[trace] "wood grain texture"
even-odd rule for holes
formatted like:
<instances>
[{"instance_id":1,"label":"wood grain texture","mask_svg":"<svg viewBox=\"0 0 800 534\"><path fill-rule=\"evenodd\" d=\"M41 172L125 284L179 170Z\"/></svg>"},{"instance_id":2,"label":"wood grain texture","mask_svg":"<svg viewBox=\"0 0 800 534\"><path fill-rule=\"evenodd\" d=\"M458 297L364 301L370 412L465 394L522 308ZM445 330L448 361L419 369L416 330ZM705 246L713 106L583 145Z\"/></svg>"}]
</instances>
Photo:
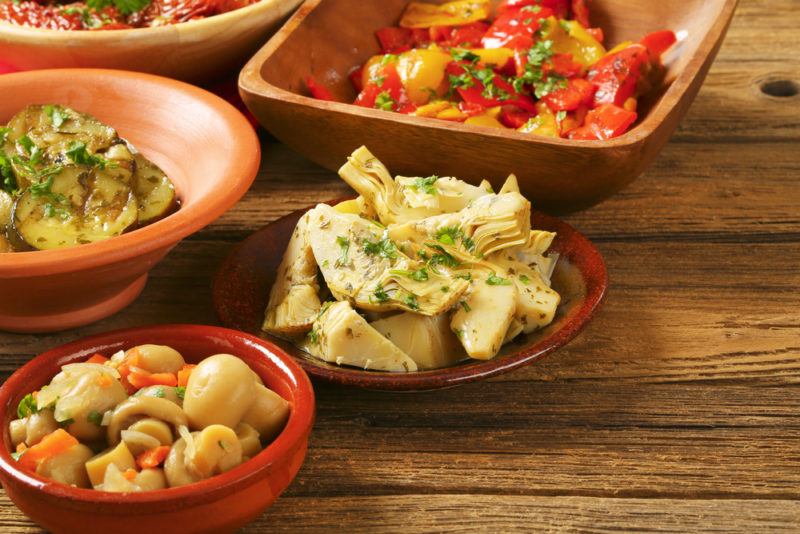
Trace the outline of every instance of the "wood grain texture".
<instances>
[{"instance_id":1,"label":"wood grain texture","mask_svg":"<svg viewBox=\"0 0 800 534\"><path fill-rule=\"evenodd\" d=\"M778 76L800 83L800 60L795 47L800 11L795 0L743 0L719 57L686 120L650 170L618 197L567 219L599 244L610 268L611 288L605 307L586 331L566 348L538 364L486 382L447 391L417 395L389 395L317 384L319 411L307 462L287 494L245 532L512 531L797 532L800 528L800 246L800 97L767 97L757 89L761 80ZM155 271L142 297L129 309L97 325L49 336L0 335L0 375L4 377L41 350L91 333L127 326L172 321L214 323L209 287L211 275L233 245L259 227L300 207L348 193L332 174L306 162L273 140L266 140L264 172L243 201L216 224L178 246ZM0 498L0 532L40 532L5 498Z\"/></svg>"}]
</instances>

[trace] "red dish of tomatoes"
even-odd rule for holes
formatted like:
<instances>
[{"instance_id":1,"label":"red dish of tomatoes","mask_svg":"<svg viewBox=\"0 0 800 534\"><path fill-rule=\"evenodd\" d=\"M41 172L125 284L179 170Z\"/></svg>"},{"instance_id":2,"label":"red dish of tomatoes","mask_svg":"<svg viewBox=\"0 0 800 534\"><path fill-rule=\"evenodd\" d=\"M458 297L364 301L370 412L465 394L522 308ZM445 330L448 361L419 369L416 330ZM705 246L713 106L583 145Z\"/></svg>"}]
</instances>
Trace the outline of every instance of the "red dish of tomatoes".
<instances>
[{"instance_id":1,"label":"red dish of tomatoes","mask_svg":"<svg viewBox=\"0 0 800 534\"><path fill-rule=\"evenodd\" d=\"M637 100L662 83L665 71L660 58L676 41L676 35L669 29L648 34L639 42L624 42L606 50L602 28L591 26L588 0L504 0L494 8L490 0L457 0L438 5L414 2L408 5L397 26L380 29L375 33L382 52L351 72L350 78L357 93L355 105L406 114L574 140L604 140L622 135L637 121ZM305 82L311 95L321 100L334 100L327 87L309 77Z\"/></svg>"},{"instance_id":2,"label":"red dish of tomatoes","mask_svg":"<svg viewBox=\"0 0 800 534\"><path fill-rule=\"evenodd\" d=\"M28 27L57 30L104 30L127 29L168 25L199 19L242 8L259 0L88 0L84 2L65 3L29 0L0 0L0 21Z\"/></svg>"}]
</instances>

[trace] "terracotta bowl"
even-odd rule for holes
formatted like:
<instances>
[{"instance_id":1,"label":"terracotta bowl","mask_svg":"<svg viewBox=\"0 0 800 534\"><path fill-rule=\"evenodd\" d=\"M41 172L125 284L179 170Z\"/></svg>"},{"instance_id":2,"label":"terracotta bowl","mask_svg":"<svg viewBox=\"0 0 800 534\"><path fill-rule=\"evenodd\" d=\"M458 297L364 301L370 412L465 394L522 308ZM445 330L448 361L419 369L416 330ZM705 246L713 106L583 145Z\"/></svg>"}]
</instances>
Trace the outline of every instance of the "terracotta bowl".
<instances>
[{"instance_id":1,"label":"terracotta bowl","mask_svg":"<svg viewBox=\"0 0 800 534\"><path fill-rule=\"evenodd\" d=\"M96 31L63 31L29 28L0 22L0 59L21 70L56 68L108 68L141 71L189 81L206 81L216 76L229 73L243 63L302 0L264 0L244 8L215 16L170 26L124 30Z\"/></svg>"},{"instance_id":2,"label":"terracotta bowl","mask_svg":"<svg viewBox=\"0 0 800 534\"><path fill-rule=\"evenodd\" d=\"M252 127L238 111L220 98L190 85L159 77L131 72L75 69L26 72L0 76L0 125L28 104L59 103L93 115L115 128L147 157L163 168L175 184L182 205L178 211L161 221L107 241L58 250L0 254L0 329L21 332L54 331L91 323L118 311L136 298L145 285L148 271L179 241L214 221L241 198L254 180L260 163L260 144Z\"/></svg>"},{"instance_id":3,"label":"terracotta bowl","mask_svg":"<svg viewBox=\"0 0 800 534\"><path fill-rule=\"evenodd\" d=\"M308 0L278 33L249 62L241 73L239 83L243 98L257 119L275 136L301 154L331 170L336 170L353 150L364 144L395 173L408 176L426 175L429 168L476 183L485 177L498 187L510 171L518 175L524 193L547 212L569 212L594 205L629 184L650 165L686 113L698 91L721 44L734 11L737 0L637 0L597 0L591 3L594 24L604 28L607 43L618 43L627 39L637 41L651 30L672 29L682 38L679 44L667 57L667 83L650 97L640 102L641 121L627 134L609 141L569 141L380 111L337 102L324 102L307 97L303 79L310 74L327 85L340 102L352 102L355 94L347 77L351 70L379 51L373 31L396 23L409 0L366 2L358 0Z\"/></svg>"},{"instance_id":4,"label":"terracotta bowl","mask_svg":"<svg viewBox=\"0 0 800 534\"><path fill-rule=\"evenodd\" d=\"M271 343L242 333L217 327L186 325L163 325L116 331L87 338L43 353L15 372L0 389L3 445L0 449L0 480L10 499L30 518L48 530L57 533L139 534L148 532L213 533L232 532L258 517L288 487L303 463L315 412L314 394L308 377L294 361ZM97 352L108 354L144 343L166 344L181 352L188 361L195 363L208 356L222 352L234 354L244 360L262 379L266 385L292 403L292 412L285 428L278 438L251 460L224 474L187 486L143 493L123 495L76 488L48 480L31 473L18 470L9 453L11 442L8 430L8 423L16 417L17 404L25 394L48 383L62 365L82 361Z\"/></svg>"},{"instance_id":5,"label":"terracotta bowl","mask_svg":"<svg viewBox=\"0 0 800 534\"><path fill-rule=\"evenodd\" d=\"M528 365L565 345L586 327L602 303L608 284L607 272L602 256L592 243L576 230L557 218L536 211L532 216L536 228L557 232L551 251L561 254L552 278L553 288L563 297L554 322L542 330L523 336L504 346L499 355L488 361L471 360L462 364L436 370L408 373L386 373L333 365L314 358L287 341L267 334L260 329L269 294L284 251L297 222L307 208L288 215L268 225L248 238L234 249L221 267L214 280L212 295L216 312L223 324L267 339L294 357L311 376L343 385L390 391L420 391L445 388L485 379Z\"/></svg>"}]
</instances>

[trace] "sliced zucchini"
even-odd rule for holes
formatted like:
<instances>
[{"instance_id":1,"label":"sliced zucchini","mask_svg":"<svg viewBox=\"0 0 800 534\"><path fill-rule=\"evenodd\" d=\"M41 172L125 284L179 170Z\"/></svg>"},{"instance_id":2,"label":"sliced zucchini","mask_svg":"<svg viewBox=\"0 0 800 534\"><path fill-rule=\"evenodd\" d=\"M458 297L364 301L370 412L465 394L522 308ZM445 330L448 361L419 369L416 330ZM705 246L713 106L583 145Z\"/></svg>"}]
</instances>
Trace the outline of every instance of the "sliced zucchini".
<instances>
[{"instance_id":1,"label":"sliced zucchini","mask_svg":"<svg viewBox=\"0 0 800 534\"><path fill-rule=\"evenodd\" d=\"M30 187L15 202L13 213L13 229L25 243L36 249L44 250L68 247L100 241L119 235L136 224L138 213L135 196L131 188L120 176L120 169L104 170L82 166L69 166L53 177L49 187Z\"/></svg>"},{"instance_id":2,"label":"sliced zucchini","mask_svg":"<svg viewBox=\"0 0 800 534\"><path fill-rule=\"evenodd\" d=\"M138 201L138 214L139 224L148 224L167 216L176 205L176 196L173 184L163 171L156 165L138 153L134 155L135 160L134 191Z\"/></svg>"},{"instance_id":3,"label":"sliced zucchini","mask_svg":"<svg viewBox=\"0 0 800 534\"><path fill-rule=\"evenodd\" d=\"M95 153L104 151L118 140L117 132L109 126L105 125L91 115L80 113L67 107L56 105L31 105L16 114L7 125L10 130L8 141L12 146L26 135L49 155L54 158L59 154L65 153L74 142L84 143L88 151Z\"/></svg>"}]
</instances>

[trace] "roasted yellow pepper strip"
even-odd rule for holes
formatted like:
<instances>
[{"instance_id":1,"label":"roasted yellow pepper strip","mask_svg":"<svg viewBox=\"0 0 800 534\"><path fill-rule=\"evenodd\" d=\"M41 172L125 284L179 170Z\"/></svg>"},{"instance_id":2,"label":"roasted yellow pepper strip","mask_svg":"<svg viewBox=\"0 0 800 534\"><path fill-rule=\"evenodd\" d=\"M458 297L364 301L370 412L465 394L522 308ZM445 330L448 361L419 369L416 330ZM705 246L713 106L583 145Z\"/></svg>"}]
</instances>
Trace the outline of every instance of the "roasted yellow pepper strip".
<instances>
[{"instance_id":1,"label":"roasted yellow pepper strip","mask_svg":"<svg viewBox=\"0 0 800 534\"><path fill-rule=\"evenodd\" d=\"M552 50L556 53L571 54L574 60L585 67L591 66L606 54L605 48L581 26L578 22L570 20L560 20L553 17L548 17L542 38L553 42Z\"/></svg>"},{"instance_id":2,"label":"roasted yellow pepper strip","mask_svg":"<svg viewBox=\"0 0 800 534\"><path fill-rule=\"evenodd\" d=\"M544 102L540 101L536 103L537 115L517 130L524 133L529 133L556 138L560 137L560 129L555 115Z\"/></svg>"},{"instance_id":3,"label":"roasted yellow pepper strip","mask_svg":"<svg viewBox=\"0 0 800 534\"><path fill-rule=\"evenodd\" d=\"M417 2L411 2L406 8L399 25L406 28L428 28L434 26L456 26L468 24L490 18L490 0L459 0L445 3L440 5Z\"/></svg>"}]
</instances>

